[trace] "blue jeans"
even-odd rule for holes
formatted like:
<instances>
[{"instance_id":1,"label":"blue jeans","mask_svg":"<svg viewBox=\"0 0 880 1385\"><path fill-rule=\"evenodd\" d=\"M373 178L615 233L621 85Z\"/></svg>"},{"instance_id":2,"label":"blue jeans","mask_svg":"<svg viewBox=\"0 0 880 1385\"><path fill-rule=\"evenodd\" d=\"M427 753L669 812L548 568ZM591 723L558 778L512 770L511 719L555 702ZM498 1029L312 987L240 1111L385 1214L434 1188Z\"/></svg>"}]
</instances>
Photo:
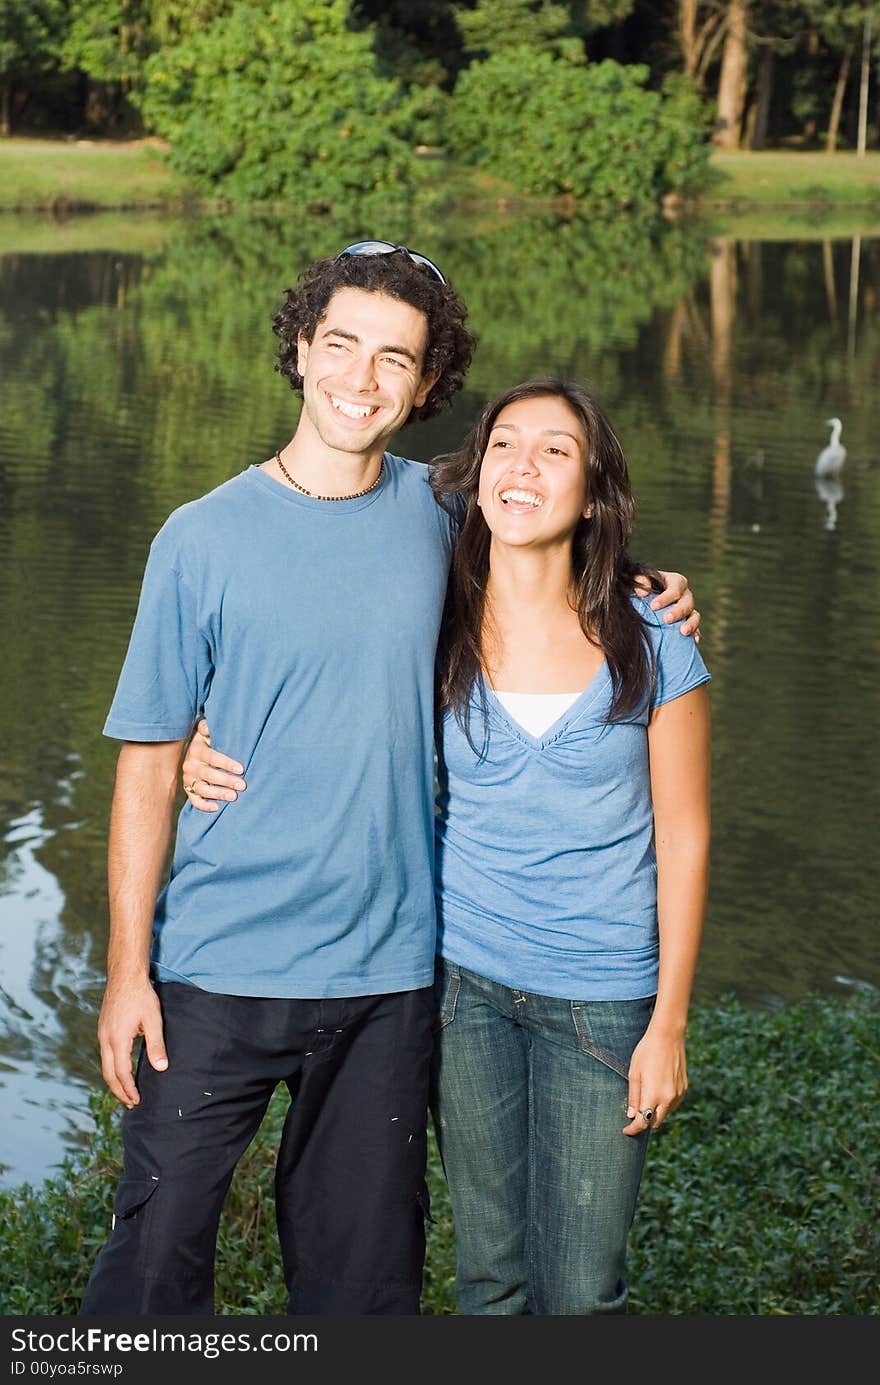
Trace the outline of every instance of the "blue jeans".
<instances>
[{"instance_id":1,"label":"blue jeans","mask_svg":"<svg viewBox=\"0 0 880 1385\"><path fill-rule=\"evenodd\" d=\"M444 961L437 963L437 1019L432 1100L435 1129L448 1183L455 1224L458 1310L464 1314L564 1314L625 1313L627 1300L624 1272L627 1237L634 1213L648 1135L625 1136L629 1060L650 1019L655 997L628 1001L570 1001L514 990Z\"/></svg>"}]
</instances>

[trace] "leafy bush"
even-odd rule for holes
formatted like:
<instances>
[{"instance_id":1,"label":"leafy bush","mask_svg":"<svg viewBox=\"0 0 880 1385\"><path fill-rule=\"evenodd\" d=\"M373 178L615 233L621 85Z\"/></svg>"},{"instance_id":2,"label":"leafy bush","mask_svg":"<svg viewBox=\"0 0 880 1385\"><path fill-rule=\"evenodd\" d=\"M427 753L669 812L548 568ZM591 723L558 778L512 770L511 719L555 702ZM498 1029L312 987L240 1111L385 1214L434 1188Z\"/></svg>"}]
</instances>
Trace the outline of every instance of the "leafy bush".
<instances>
[{"instance_id":1,"label":"leafy bush","mask_svg":"<svg viewBox=\"0 0 880 1385\"><path fill-rule=\"evenodd\" d=\"M268 5L241 0L227 13L174 46L164 47L147 61L145 89L138 99L146 122L172 143L171 163L185 176L225 197L242 201L292 200L304 207L329 208L341 203L361 205L372 196L399 198L413 184L416 142L422 124L431 121L441 93L425 89L409 97L396 79L379 75L370 30L350 30L348 0L273 0Z\"/></svg>"},{"instance_id":2,"label":"leafy bush","mask_svg":"<svg viewBox=\"0 0 880 1385\"><path fill-rule=\"evenodd\" d=\"M879 1122L875 1088L880 1002L872 992L841 999L816 997L770 1013L748 1011L732 1000L694 1011L688 1033L692 1089L684 1107L652 1137L632 1239L629 1272L632 1312L646 1314L811 1314L876 1315L880 1310L877 1286L878 1230L869 1210L877 1203ZM106 1234L120 1154L116 1103L106 1094L93 1097L94 1135L89 1151L68 1161L60 1176L36 1190L27 1186L0 1193L0 1314L69 1314L76 1311L94 1254ZM274 1226L272 1168L286 1102L277 1094L256 1140L240 1164L221 1221L217 1271L217 1311L244 1314L283 1314L285 1298ZM454 1313L452 1216L433 1142L429 1172L435 1222L430 1228L423 1308L429 1314Z\"/></svg>"},{"instance_id":3,"label":"leafy bush","mask_svg":"<svg viewBox=\"0 0 880 1385\"><path fill-rule=\"evenodd\" d=\"M662 94L645 88L649 68L641 65L622 66L610 60L586 65L566 57L521 48L504 51L471 66L460 76L453 96L446 133L450 148L464 161L483 166L527 192L553 196L570 194L592 208L655 207L665 194L697 187L708 171L707 123L702 101L681 77L665 86Z\"/></svg>"}]
</instances>

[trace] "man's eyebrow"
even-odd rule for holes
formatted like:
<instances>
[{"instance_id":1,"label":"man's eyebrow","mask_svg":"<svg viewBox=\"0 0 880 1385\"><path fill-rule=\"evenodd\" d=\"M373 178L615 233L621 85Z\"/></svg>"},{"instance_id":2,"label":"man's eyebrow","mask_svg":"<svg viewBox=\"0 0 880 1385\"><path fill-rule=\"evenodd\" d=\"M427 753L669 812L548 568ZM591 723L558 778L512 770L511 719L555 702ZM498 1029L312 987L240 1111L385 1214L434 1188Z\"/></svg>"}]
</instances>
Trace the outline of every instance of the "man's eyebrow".
<instances>
[{"instance_id":1,"label":"man's eyebrow","mask_svg":"<svg viewBox=\"0 0 880 1385\"><path fill-rule=\"evenodd\" d=\"M384 344L377 349L380 354L396 354L405 356L415 364L419 363L417 356L405 346L394 344ZM323 330L324 335L333 335L355 343L361 343L362 339L355 334L344 329L326 326Z\"/></svg>"},{"instance_id":2,"label":"man's eyebrow","mask_svg":"<svg viewBox=\"0 0 880 1385\"><path fill-rule=\"evenodd\" d=\"M582 440L568 431L549 428L541 431L541 436L564 436L569 438L578 445L581 445ZM492 431L503 429L518 432L521 431L516 425L501 423L497 423L493 425Z\"/></svg>"}]
</instances>

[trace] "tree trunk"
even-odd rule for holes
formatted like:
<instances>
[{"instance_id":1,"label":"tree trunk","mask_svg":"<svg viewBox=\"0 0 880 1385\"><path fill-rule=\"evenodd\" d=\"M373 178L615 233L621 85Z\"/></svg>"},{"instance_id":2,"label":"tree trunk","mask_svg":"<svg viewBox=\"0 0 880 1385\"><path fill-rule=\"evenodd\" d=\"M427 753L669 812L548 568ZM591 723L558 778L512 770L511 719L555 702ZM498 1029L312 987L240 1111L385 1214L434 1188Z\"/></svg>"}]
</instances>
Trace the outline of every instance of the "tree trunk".
<instances>
[{"instance_id":1,"label":"tree trunk","mask_svg":"<svg viewBox=\"0 0 880 1385\"><path fill-rule=\"evenodd\" d=\"M732 449L732 343L736 309L737 264L735 243L729 239L719 239L713 244L710 272L710 299L712 334L712 366L714 387L715 446L713 459L712 502L709 524L712 538L712 551L717 557L723 549L727 533L730 505Z\"/></svg>"},{"instance_id":2,"label":"tree trunk","mask_svg":"<svg viewBox=\"0 0 880 1385\"><path fill-rule=\"evenodd\" d=\"M11 84L5 77L0 83L0 137L8 137L11 133Z\"/></svg>"},{"instance_id":3,"label":"tree trunk","mask_svg":"<svg viewBox=\"0 0 880 1385\"><path fill-rule=\"evenodd\" d=\"M696 28L697 0L679 0L679 39L684 65L684 71L689 77L694 75L697 65Z\"/></svg>"},{"instance_id":4,"label":"tree trunk","mask_svg":"<svg viewBox=\"0 0 880 1385\"><path fill-rule=\"evenodd\" d=\"M671 315L663 359L663 373L666 380L671 382L677 380L680 372L682 351L682 337L686 322L686 303L683 295L676 303Z\"/></svg>"},{"instance_id":5,"label":"tree trunk","mask_svg":"<svg viewBox=\"0 0 880 1385\"><path fill-rule=\"evenodd\" d=\"M871 37L871 18L869 14L864 20L861 72L859 114L857 152L858 157L864 157L866 150L867 119L869 87Z\"/></svg>"},{"instance_id":6,"label":"tree trunk","mask_svg":"<svg viewBox=\"0 0 880 1385\"><path fill-rule=\"evenodd\" d=\"M765 149L773 87L773 77L775 57L772 48L766 47L762 51L757 73L753 128L750 148L757 150Z\"/></svg>"},{"instance_id":7,"label":"tree trunk","mask_svg":"<svg viewBox=\"0 0 880 1385\"><path fill-rule=\"evenodd\" d=\"M110 121L112 109L109 84L89 77L84 114L87 127L96 133L105 133Z\"/></svg>"},{"instance_id":8,"label":"tree trunk","mask_svg":"<svg viewBox=\"0 0 880 1385\"><path fill-rule=\"evenodd\" d=\"M852 243L849 294L848 335L848 359L850 363L854 362L858 309L860 266L861 236L854 236Z\"/></svg>"},{"instance_id":9,"label":"tree trunk","mask_svg":"<svg viewBox=\"0 0 880 1385\"><path fill-rule=\"evenodd\" d=\"M746 259L746 280L749 311L754 321L758 320L762 314L764 277L763 270L763 242L759 240L744 243L743 249Z\"/></svg>"},{"instance_id":10,"label":"tree trunk","mask_svg":"<svg viewBox=\"0 0 880 1385\"><path fill-rule=\"evenodd\" d=\"M851 44L844 53L838 74L829 119L826 148L826 152L831 153L836 152L837 141L845 91L848 79L852 49Z\"/></svg>"},{"instance_id":11,"label":"tree trunk","mask_svg":"<svg viewBox=\"0 0 880 1385\"><path fill-rule=\"evenodd\" d=\"M829 318L832 323L836 322L837 316L837 296L832 243L830 239L824 239L822 248L824 277Z\"/></svg>"},{"instance_id":12,"label":"tree trunk","mask_svg":"<svg viewBox=\"0 0 880 1385\"><path fill-rule=\"evenodd\" d=\"M714 142L719 148L736 149L739 145L746 84L747 38L747 20L748 0L729 0L727 26L718 91L718 108Z\"/></svg>"}]
</instances>

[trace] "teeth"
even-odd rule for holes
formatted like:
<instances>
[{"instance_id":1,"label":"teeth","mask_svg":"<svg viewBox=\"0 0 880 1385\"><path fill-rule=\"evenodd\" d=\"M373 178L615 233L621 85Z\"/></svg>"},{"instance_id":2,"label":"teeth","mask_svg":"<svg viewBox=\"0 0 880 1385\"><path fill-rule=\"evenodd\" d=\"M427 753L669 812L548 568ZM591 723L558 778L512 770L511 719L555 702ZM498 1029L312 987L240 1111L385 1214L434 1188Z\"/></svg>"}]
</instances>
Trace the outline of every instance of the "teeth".
<instances>
[{"instance_id":1,"label":"teeth","mask_svg":"<svg viewBox=\"0 0 880 1385\"><path fill-rule=\"evenodd\" d=\"M533 492L511 488L501 492L501 500L505 502L510 501L517 503L530 504L536 509L540 507L543 502L542 498Z\"/></svg>"},{"instance_id":2,"label":"teeth","mask_svg":"<svg viewBox=\"0 0 880 1385\"><path fill-rule=\"evenodd\" d=\"M346 417L357 420L362 419L367 417L376 411L376 406L358 406L336 398L331 395L329 397L334 408L340 412Z\"/></svg>"}]
</instances>

